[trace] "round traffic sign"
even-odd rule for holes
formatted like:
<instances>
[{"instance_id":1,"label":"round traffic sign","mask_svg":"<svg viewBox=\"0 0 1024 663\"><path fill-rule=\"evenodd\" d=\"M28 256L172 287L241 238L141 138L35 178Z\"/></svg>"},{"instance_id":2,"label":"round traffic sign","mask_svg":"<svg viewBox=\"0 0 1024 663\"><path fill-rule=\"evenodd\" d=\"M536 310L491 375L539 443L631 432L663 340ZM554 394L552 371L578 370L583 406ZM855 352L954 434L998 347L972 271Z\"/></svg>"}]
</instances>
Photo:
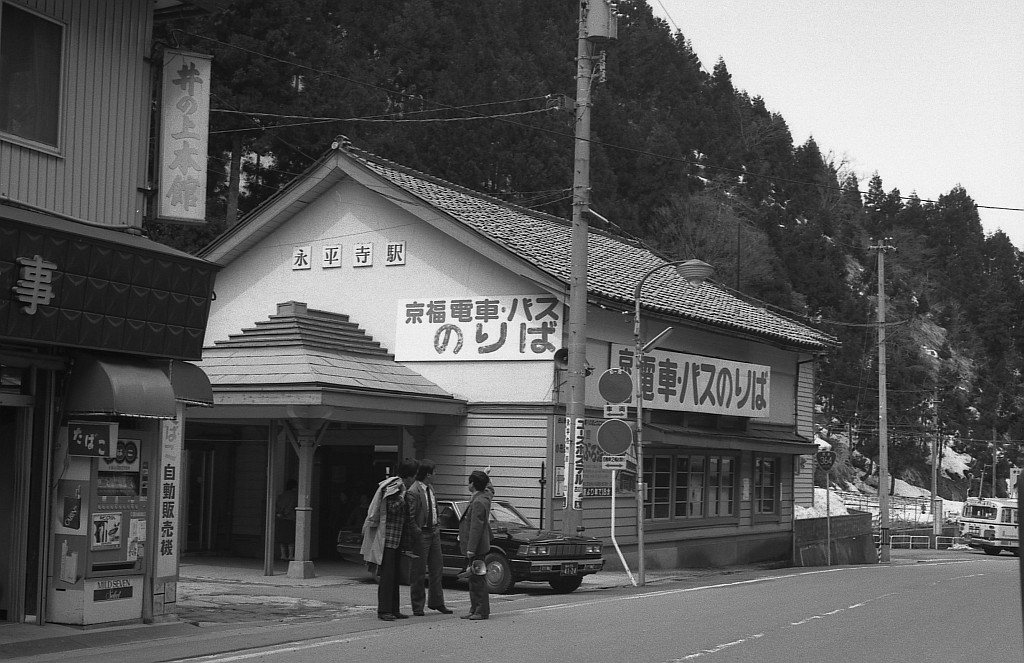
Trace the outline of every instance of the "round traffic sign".
<instances>
[{"instance_id":1,"label":"round traffic sign","mask_svg":"<svg viewBox=\"0 0 1024 663\"><path fill-rule=\"evenodd\" d=\"M600 394L608 403L623 403L627 402L631 399L634 387L632 379L628 373L620 369L611 368L605 371L599 379L598 388Z\"/></svg>"},{"instance_id":2,"label":"round traffic sign","mask_svg":"<svg viewBox=\"0 0 1024 663\"><path fill-rule=\"evenodd\" d=\"M607 455L620 455L626 453L633 441L633 429L624 421L617 419L608 419L601 424L597 432L597 439L598 445Z\"/></svg>"}]
</instances>

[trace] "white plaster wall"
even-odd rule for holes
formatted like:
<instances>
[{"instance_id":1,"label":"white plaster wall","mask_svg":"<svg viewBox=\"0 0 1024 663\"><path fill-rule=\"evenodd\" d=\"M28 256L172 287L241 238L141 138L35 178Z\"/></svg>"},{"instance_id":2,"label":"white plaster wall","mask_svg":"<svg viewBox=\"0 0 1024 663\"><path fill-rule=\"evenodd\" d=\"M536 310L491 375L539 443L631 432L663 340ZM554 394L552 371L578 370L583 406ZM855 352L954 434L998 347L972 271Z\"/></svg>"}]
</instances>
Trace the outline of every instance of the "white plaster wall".
<instances>
[{"instance_id":1,"label":"white plaster wall","mask_svg":"<svg viewBox=\"0 0 1024 663\"><path fill-rule=\"evenodd\" d=\"M360 185L345 180L219 273L205 341L206 347L276 313L277 304L293 300L307 303L309 308L345 314L393 353L397 326L396 313L398 300L411 298L546 293L542 287L503 268ZM403 362L454 395L475 402L533 402L550 400L553 368L551 361ZM354 243L374 242L374 266L353 268L351 251ZM388 241L406 241L406 265L384 267L384 249ZM342 244L342 268L322 269L319 265L323 246ZM293 248L310 244L315 265L309 270L291 270Z\"/></svg>"},{"instance_id":2,"label":"white plaster wall","mask_svg":"<svg viewBox=\"0 0 1024 663\"><path fill-rule=\"evenodd\" d=\"M395 346L397 301L410 298L543 293L544 288L502 267L360 185L345 180L219 273L205 342L208 346L276 313L277 304L293 300L307 303L308 307L347 315L392 353ZM402 362L459 398L474 402L551 402L556 379L565 380L564 374L555 375L551 361L408 362ZM769 422L792 425L795 421L796 354L764 344L679 326L659 348L770 366L772 373ZM603 404L597 388L598 378L609 366L611 343L633 344L632 308L627 305L622 312L590 306L588 313L588 360L595 369L586 386L586 403L597 408ZM406 241L407 260L404 266L384 267L382 254L388 241ZM374 266L353 268L351 246L363 242L374 243ZM342 244L342 268L322 269L319 264L323 246ZM311 245L314 264L311 270L291 270L293 247ZM645 319L643 330L644 338L652 338L666 325ZM563 306L563 335L568 332Z\"/></svg>"}]
</instances>

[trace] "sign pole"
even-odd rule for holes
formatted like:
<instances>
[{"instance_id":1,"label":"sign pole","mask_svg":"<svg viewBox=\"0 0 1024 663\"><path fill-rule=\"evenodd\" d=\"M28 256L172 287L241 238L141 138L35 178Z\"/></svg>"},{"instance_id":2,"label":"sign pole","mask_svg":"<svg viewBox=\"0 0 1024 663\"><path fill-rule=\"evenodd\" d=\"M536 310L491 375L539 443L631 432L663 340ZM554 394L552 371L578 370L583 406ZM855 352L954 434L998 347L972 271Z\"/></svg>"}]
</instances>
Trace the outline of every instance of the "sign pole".
<instances>
[{"instance_id":1,"label":"sign pole","mask_svg":"<svg viewBox=\"0 0 1024 663\"><path fill-rule=\"evenodd\" d=\"M626 562L617 542L615 533L616 503L617 473L617 469L611 469L611 539L620 561L630 580L631 584L635 587L637 583L632 574Z\"/></svg>"},{"instance_id":2,"label":"sign pole","mask_svg":"<svg viewBox=\"0 0 1024 663\"><path fill-rule=\"evenodd\" d=\"M830 472L836 460L836 453L832 451L829 450L825 451L819 451L816 455L817 462L819 466L825 473L826 503L826 556L827 566L831 566L831 526L830 503Z\"/></svg>"},{"instance_id":3,"label":"sign pole","mask_svg":"<svg viewBox=\"0 0 1024 663\"><path fill-rule=\"evenodd\" d=\"M826 532L827 554L827 566L831 566L831 539L830 522L831 518L830 513L830 490L829 483L826 479Z\"/></svg>"}]
</instances>

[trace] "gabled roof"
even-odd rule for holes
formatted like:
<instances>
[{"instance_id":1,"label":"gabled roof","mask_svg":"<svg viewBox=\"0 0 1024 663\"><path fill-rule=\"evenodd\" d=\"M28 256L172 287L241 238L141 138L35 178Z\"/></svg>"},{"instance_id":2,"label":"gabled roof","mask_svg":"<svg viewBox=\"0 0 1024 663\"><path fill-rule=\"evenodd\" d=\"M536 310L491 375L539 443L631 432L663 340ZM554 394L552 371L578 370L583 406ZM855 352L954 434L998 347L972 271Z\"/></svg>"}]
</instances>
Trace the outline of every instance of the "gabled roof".
<instances>
[{"instance_id":1,"label":"gabled roof","mask_svg":"<svg viewBox=\"0 0 1024 663\"><path fill-rule=\"evenodd\" d=\"M438 228L446 221L445 231L478 248L503 265L547 287L565 292L571 282L571 222L510 204L399 165L353 147L341 139L310 170L204 249L202 257L225 265L288 220L303 207L314 201L327 188L349 176ZM746 302L708 282L692 286L670 268L654 272L644 284L641 300L643 309L665 316L798 348L820 351L838 343L834 337ZM588 236L588 294L591 299L632 308L635 285L651 270L667 261L649 250L592 228Z\"/></svg>"},{"instance_id":2,"label":"gabled roof","mask_svg":"<svg viewBox=\"0 0 1024 663\"><path fill-rule=\"evenodd\" d=\"M301 302L279 304L277 314L205 349L200 366L209 378L215 394L229 391L265 389L343 391L460 403L440 387L402 364L344 315L309 309Z\"/></svg>"}]
</instances>

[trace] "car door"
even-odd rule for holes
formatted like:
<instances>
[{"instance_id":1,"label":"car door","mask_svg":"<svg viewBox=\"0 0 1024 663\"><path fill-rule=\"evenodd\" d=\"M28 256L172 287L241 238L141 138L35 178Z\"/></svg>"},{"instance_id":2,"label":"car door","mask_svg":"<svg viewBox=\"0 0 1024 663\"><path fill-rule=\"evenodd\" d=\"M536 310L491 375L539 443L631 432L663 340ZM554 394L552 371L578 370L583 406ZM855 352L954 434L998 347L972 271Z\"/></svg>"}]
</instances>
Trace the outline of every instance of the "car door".
<instances>
[{"instance_id":1,"label":"car door","mask_svg":"<svg viewBox=\"0 0 1024 663\"><path fill-rule=\"evenodd\" d=\"M460 514L454 502L438 500L438 518L443 559L443 564L446 570L455 569L457 573L465 568L465 559L461 552L458 539Z\"/></svg>"}]
</instances>

